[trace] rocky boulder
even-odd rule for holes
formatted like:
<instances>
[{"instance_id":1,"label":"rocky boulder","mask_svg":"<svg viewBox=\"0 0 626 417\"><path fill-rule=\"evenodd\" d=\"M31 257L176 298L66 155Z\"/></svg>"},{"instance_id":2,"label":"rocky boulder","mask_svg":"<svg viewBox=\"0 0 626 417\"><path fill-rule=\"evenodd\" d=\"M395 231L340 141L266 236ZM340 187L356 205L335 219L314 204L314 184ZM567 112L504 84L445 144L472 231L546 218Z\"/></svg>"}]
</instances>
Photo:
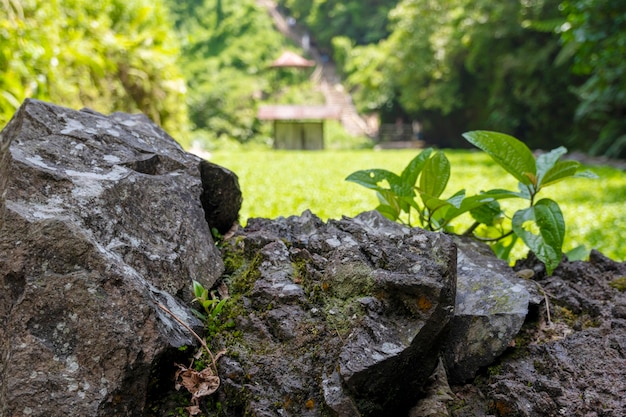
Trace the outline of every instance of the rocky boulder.
<instances>
[{"instance_id":1,"label":"rocky boulder","mask_svg":"<svg viewBox=\"0 0 626 417\"><path fill-rule=\"evenodd\" d=\"M626 386L622 377L626 372L626 266L592 251L589 262L563 262L550 277L532 256L516 265L517 275L484 246L470 240L403 227L374 212L325 223L309 212L286 219L251 219L245 229L233 228L242 199L235 174L184 152L174 140L143 116L120 114L105 116L86 109L79 112L28 99L0 136L0 417L73 415L162 417L178 411L185 394L173 393L174 362L189 359L179 348L196 343L186 330L158 305L166 306L179 319L199 331L203 326L188 310L192 278L230 298L219 315L204 326L213 348L227 350L217 363L223 385L200 405L205 412L229 416L478 416L624 415ZM216 246L211 232L231 236Z\"/></svg>"},{"instance_id":2,"label":"rocky boulder","mask_svg":"<svg viewBox=\"0 0 626 417\"><path fill-rule=\"evenodd\" d=\"M0 416L42 416L65 415L102 416L142 416L149 384L158 375L159 363L179 347L195 343L186 330L157 306L163 303L182 320L199 329L201 325L185 305L190 299L192 278L210 288L225 270L210 229L228 230L236 220L241 198L235 175L184 152L176 142L144 116L116 113L108 117L90 110L76 111L28 99L0 134L0 374ZM208 180L222 180L224 188ZM206 219L218 219L209 225Z\"/></svg>"},{"instance_id":3,"label":"rocky boulder","mask_svg":"<svg viewBox=\"0 0 626 417\"><path fill-rule=\"evenodd\" d=\"M457 352L462 344L493 345L492 349L472 350L462 355L449 355L450 370L460 369L468 375L488 364L509 344L521 325L530 297L507 266L510 282L490 270L489 262L497 263L496 258L465 247L458 265L464 268L463 276L481 277L485 290L477 295L466 278L462 294L457 291L457 250L453 240L444 234L409 228L385 219L377 212L367 212L352 218L323 222L310 212L276 220L254 219L222 244L227 269L224 280L231 298L221 320L229 324L213 335L214 349L228 349L219 363L223 384L215 401L220 403L225 415L286 416L406 416L419 399L427 394L426 385L446 349ZM510 292L519 296L490 310L494 294L505 299ZM492 293L485 288L494 282L501 283ZM450 329L454 330L452 340L448 336ZM459 319L454 309L463 312Z\"/></svg>"},{"instance_id":4,"label":"rocky boulder","mask_svg":"<svg viewBox=\"0 0 626 417\"><path fill-rule=\"evenodd\" d=\"M526 260L527 266L536 271L535 278L550 297L552 314L549 323L546 315L529 338L532 342L523 347L528 353L519 357L506 357L493 374L487 392L493 399L494 406L506 411L509 415L534 416L565 415L593 415L618 416L626 413L626 295L626 291L617 283L626 281L626 262L614 262L596 251L591 251L589 262L563 262L554 272L552 276L546 276L541 264L532 265L534 257ZM518 269L525 268L524 263L520 263Z\"/></svg>"},{"instance_id":5,"label":"rocky boulder","mask_svg":"<svg viewBox=\"0 0 626 417\"><path fill-rule=\"evenodd\" d=\"M367 212L352 219L332 220L326 224L308 211L301 216L275 220L253 219L243 231L238 231L225 245L226 281L233 301L235 328L217 334L214 341L229 350L220 362L220 371L223 376L222 403L227 415L294 416L340 415L345 416L395 416L407 411L419 395L422 387L436 366L445 328L453 314L456 276L456 248L446 235L408 228L386 220L378 212Z\"/></svg>"}]
</instances>

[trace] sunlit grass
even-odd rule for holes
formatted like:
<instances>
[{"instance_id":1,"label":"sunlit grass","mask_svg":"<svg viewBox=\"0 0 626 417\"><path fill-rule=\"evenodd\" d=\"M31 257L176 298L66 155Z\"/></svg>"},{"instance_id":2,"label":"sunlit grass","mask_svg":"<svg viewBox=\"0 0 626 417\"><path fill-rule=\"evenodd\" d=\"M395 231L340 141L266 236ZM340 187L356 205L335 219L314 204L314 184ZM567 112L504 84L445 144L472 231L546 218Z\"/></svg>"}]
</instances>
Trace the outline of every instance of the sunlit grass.
<instances>
[{"instance_id":1,"label":"sunlit grass","mask_svg":"<svg viewBox=\"0 0 626 417\"><path fill-rule=\"evenodd\" d=\"M343 215L351 217L361 212L374 209L378 203L374 192L344 180L349 174L360 169L383 168L399 173L416 154L417 150L394 150L382 151L363 150L357 151L290 152L284 151L263 151L213 152L211 161L230 169L238 175L244 198L240 217L243 224L251 217L275 218L281 216L299 215L308 208L322 219L338 219ZM545 189L539 196L552 198L561 205L568 228L564 250L568 250L582 244L599 250L616 260L626 260L626 244L622 242L626 237L626 176L623 171L606 167L592 167L593 172L600 176L600 180L578 179L568 179ZM500 188L516 189L517 183L486 155L480 152L458 151L445 151L452 165L452 175L447 190L447 196L464 187L468 194L474 194L482 190ZM466 219L462 227L469 225L470 220ZM513 208L522 208L520 201Z\"/></svg>"}]
</instances>

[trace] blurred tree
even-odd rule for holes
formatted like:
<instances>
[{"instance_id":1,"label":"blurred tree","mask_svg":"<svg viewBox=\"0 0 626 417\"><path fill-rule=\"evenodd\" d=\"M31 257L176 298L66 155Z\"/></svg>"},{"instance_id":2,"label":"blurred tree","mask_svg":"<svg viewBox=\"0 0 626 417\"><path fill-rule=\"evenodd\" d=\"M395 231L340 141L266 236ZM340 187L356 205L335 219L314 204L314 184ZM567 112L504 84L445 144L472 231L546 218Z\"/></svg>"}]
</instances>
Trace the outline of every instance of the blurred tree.
<instances>
[{"instance_id":1,"label":"blurred tree","mask_svg":"<svg viewBox=\"0 0 626 417\"><path fill-rule=\"evenodd\" d=\"M0 7L4 12L0 17L0 125L4 125L26 97L31 97L74 108L89 107L104 113L116 111L143 112L173 135L183 140L187 126L187 115L184 103L185 83L178 68L179 47L169 23L168 13L160 1L144 0L104 0L97 2L86 0L7 0L0 3Z\"/></svg>"},{"instance_id":2,"label":"blurred tree","mask_svg":"<svg viewBox=\"0 0 626 417\"><path fill-rule=\"evenodd\" d=\"M308 27L321 49L330 52L333 37L344 36L350 38L355 44L362 45L374 43L388 36L388 13L398 2L398 0L350 0L346 1L334 0L279 0L278 4L284 7L297 19Z\"/></svg>"},{"instance_id":3,"label":"blurred tree","mask_svg":"<svg viewBox=\"0 0 626 417\"><path fill-rule=\"evenodd\" d=\"M575 91L581 101L576 112L577 121L589 128L579 136L579 141L594 154L603 154L614 157L626 158L626 60L626 3L622 0L567 0L562 3L561 8L566 19L557 29L561 34L564 46L559 57L559 61L574 59L573 72L586 77L586 81Z\"/></svg>"},{"instance_id":4,"label":"blurred tree","mask_svg":"<svg viewBox=\"0 0 626 417\"><path fill-rule=\"evenodd\" d=\"M581 78L569 73L570 58L554 63L561 48L558 37L552 32L555 22L562 22L558 0L493 2L488 0L451 0L444 3L433 0L402 0L389 14L391 35L377 44L360 46L341 38L335 40L335 54L341 60L357 103L363 110L379 109L383 122L392 123L398 114L422 121L426 138L442 146L464 146L460 132L477 128L503 131L521 138L530 146L547 148L569 143L577 128L573 120L577 99L570 87L580 85Z\"/></svg>"},{"instance_id":5,"label":"blurred tree","mask_svg":"<svg viewBox=\"0 0 626 417\"><path fill-rule=\"evenodd\" d=\"M222 138L233 138L242 143L267 139L270 132L263 131L263 126L256 118L257 105L263 100L276 101L288 83L269 67L285 48L294 48L275 28L265 9L258 6L255 0L243 0L235 2L226 2L219 0L195 0L182 4L175 0L168 0L174 13L183 46L182 68L188 82L189 92L187 99L194 140L202 141L205 146L211 146L208 142Z\"/></svg>"}]
</instances>

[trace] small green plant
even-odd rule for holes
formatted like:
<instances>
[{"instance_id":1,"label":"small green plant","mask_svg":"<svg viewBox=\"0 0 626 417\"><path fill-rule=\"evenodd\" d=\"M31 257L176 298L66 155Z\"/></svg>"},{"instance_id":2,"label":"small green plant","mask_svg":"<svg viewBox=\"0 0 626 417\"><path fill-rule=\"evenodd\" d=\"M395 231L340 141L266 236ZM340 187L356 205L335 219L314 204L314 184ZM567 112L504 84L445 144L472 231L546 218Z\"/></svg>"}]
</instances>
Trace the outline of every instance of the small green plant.
<instances>
[{"instance_id":1,"label":"small green plant","mask_svg":"<svg viewBox=\"0 0 626 417\"><path fill-rule=\"evenodd\" d=\"M199 302L204 312L193 310L197 317L205 323L214 323L219 315L222 311L228 299L227 296L220 300L216 295L214 290L210 292L206 289L197 281L193 280L192 286L195 298L191 302Z\"/></svg>"},{"instance_id":2,"label":"small green plant","mask_svg":"<svg viewBox=\"0 0 626 417\"><path fill-rule=\"evenodd\" d=\"M512 136L496 132L474 131L463 134L464 138L487 154L519 182L517 191L498 189L484 191L476 195L467 196L465 190L459 190L446 199L442 198L450 177L450 162L443 152L428 148L417 155L399 175L384 169L357 170L345 179L376 191L380 203L376 209L388 218L412 226L417 225L429 230L455 232L451 221L468 212L474 220L474 224L462 234L472 235L491 244L494 251L499 257L506 259L519 238L544 263L550 275L561 261L565 224L559 205L549 198L537 199L537 195L543 188L569 177L598 178L588 171L579 173L580 164L576 161L559 161L567 151L564 147L557 148L536 158L525 144ZM518 210L509 218L498 201L512 198L528 200L528 207Z\"/></svg>"}]
</instances>

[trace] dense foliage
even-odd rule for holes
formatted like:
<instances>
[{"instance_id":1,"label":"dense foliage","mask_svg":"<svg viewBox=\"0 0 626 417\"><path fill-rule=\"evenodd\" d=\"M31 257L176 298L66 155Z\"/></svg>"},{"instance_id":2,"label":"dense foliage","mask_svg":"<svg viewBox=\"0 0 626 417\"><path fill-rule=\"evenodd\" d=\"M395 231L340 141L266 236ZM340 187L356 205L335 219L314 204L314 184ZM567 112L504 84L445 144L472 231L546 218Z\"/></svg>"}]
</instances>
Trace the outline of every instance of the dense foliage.
<instances>
[{"instance_id":1,"label":"dense foliage","mask_svg":"<svg viewBox=\"0 0 626 417\"><path fill-rule=\"evenodd\" d=\"M4 126L25 98L32 97L75 108L88 107L106 113L114 111L143 112L176 136L184 134L187 123L186 108L184 104L185 84L177 63L180 48L173 34L168 11L159 0L103 0L96 2L89 0L9 0L0 2L0 126Z\"/></svg>"},{"instance_id":2,"label":"dense foliage","mask_svg":"<svg viewBox=\"0 0 626 417\"><path fill-rule=\"evenodd\" d=\"M177 28L183 41L183 69L189 84L188 102L190 117L196 134L201 131L218 136L225 134L235 137L241 141L249 139L254 128L255 118L254 95L264 89L264 79L260 74L264 65L270 62L281 46L281 38L269 29L270 22L262 19L262 15L256 8L254 1L224 2L217 0L188 2L180 4L176 1L170 1L172 7L176 9L177 19ZM269 35L258 39L258 43L251 41L253 33L259 32Z\"/></svg>"},{"instance_id":3,"label":"dense foliage","mask_svg":"<svg viewBox=\"0 0 626 417\"><path fill-rule=\"evenodd\" d=\"M311 31L322 50L330 50L332 39L337 36L346 36L358 45L374 43L388 36L388 13L398 2L398 0L358 0L338 1L316 0L280 0L276 3L282 6L295 18L306 25Z\"/></svg>"},{"instance_id":4,"label":"dense foliage","mask_svg":"<svg viewBox=\"0 0 626 417\"><path fill-rule=\"evenodd\" d=\"M308 27L313 43L336 60L361 111L378 113L383 123L421 121L425 139L440 146L463 146L462 131L484 129L507 132L523 140L531 148L551 148L561 145L598 154L626 157L626 2L619 0L515 0L495 3L488 0L453 0L442 2L431 0L277 0L282 11ZM284 49L300 50L276 31L264 7L251 0L232 2L221 0L101 0L5 0L0 3L0 126L4 125L26 97L38 98L77 108L87 106L106 113L113 111L143 111L180 140L190 126L193 139L205 143L221 138L233 138L242 143L269 137L269 126L255 119L258 103L315 103L324 101L308 81L309 71L270 70L268 66Z\"/></svg>"},{"instance_id":5,"label":"dense foliage","mask_svg":"<svg viewBox=\"0 0 626 417\"><path fill-rule=\"evenodd\" d=\"M309 72L300 70L279 70L268 67L286 49L296 49L275 28L265 9L260 7L254 0L231 2L220 0L192 0L182 3L176 0L167 0L175 15L177 31L183 42L182 68L188 83L189 91L187 100L194 138L207 146L209 139L234 138L241 142L245 142L262 137L263 127L255 117L259 102L302 101L308 97L289 97L289 87L306 83ZM305 87L298 91L307 91Z\"/></svg>"},{"instance_id":6,"label":"dense foliage","mask_svg":"<svg viewBox=\"0 0 626 417\"><path fill-rule=\"evenodd\" d=\"M333 55L343 69L361 110L379 112L383 122L393 123L399 118L409 121L418 120L423 123L426 139L443 146L463 146L460 133L469 129L491 129L507 132L521 138L531 147L553 147L563 144L597 153L626 157L625 68L623 59L626 42L626 3L618 0L542 0L495 2L484 0L452 0L444 2L425 0L346 2L323 0L282 0L282 4L297 16L302 16L322 45L333 43ZM382 10L389 10L387 31L378 30ZM358 33L357 29L371 30L369 38Z\"/></svg>"},{"instance_id":7,"label":"dense foliage","mask_svg":"<svg viewBox=\"0 0 626 417\"><path fill-rule=\"evenodd\" d=\"M591 130L598 139L589 144L591 153L605 153L612 156L626 157L626 64L624 60L626 53L626 2L619 0L567 0L560 5L567 19L559 29L564 46L559 58L565 59L572 57L574 61L573 71L585 77L585 82L574 91L581 100L576 112L576 119L591 126Z\"/></svg>"}]
</instances>

